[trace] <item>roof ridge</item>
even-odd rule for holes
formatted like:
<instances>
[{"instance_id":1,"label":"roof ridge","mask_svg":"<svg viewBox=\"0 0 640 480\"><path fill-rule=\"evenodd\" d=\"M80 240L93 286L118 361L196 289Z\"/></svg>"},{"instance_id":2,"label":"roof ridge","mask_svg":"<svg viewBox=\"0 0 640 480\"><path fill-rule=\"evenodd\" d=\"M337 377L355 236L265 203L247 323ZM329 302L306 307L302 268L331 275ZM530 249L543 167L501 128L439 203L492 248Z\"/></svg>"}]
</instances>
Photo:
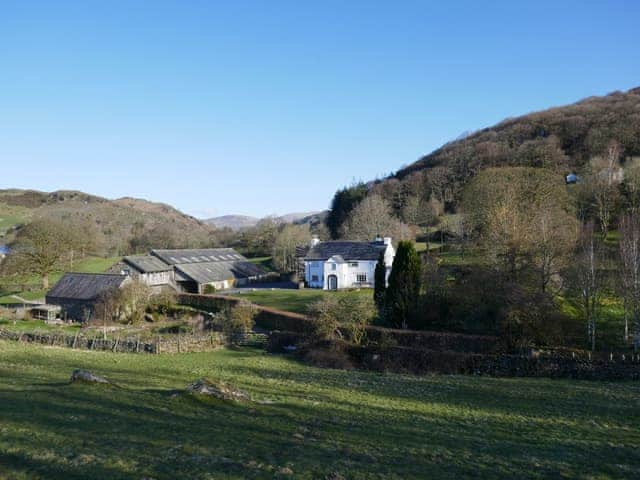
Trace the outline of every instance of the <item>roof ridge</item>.
<instances>
[{"instance_id":1,"label":"roof ridge","mask_svg":"<svg viewBox=\"0 0 640 480\"><path fill-rule=\"evenodd\" d=\"M71 271L69 272L64 272L63 275L71 275L69 274L78 275L86 275L99 276L97 275L104 276L118 276L116 277L127 276L125 275L116 273L98 272L77 272Z\"/></svg>"}]
</instances>

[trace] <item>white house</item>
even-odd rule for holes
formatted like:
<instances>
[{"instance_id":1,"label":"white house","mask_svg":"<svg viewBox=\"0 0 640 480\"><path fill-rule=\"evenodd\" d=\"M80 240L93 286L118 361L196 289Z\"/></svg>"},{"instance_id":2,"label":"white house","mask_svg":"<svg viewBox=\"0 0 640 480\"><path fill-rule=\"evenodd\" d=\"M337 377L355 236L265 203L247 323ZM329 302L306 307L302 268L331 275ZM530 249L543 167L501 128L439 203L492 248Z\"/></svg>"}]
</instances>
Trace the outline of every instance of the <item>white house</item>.
<instances>
[{"instance_id":1,"label":"white house","mask_svg":"<svg viewBox=\"0 0 640 480\"><path fill-rule=\"evenodd\" d=\"M353 288L372 288L374 284L374 277L375 269L379 256L383 251L388 278L395 255L395 251L390 237L378 238L371 242L343 241L334 241L320 242L316 237L312 240L309 248L304 257L305 284L309 287L330 290Z\"/></svg>"}]
</instances>

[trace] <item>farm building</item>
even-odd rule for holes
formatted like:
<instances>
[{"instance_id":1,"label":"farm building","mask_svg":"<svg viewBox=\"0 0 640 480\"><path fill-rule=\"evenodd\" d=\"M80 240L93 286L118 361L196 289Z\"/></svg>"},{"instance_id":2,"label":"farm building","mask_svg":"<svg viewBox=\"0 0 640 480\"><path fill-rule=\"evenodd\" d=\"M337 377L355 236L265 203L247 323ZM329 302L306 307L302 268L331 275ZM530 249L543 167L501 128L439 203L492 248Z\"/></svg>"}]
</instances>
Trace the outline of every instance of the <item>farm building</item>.
<instances>
[{"instance_id":1,"label":"farm building","mask_svg":"<svg viewBox=\"0 0 640 480\"><path fill-rule=\"evenodd\" d=\"M374 284L374 277L375 267L381 253L384 253L386 269L388 278L395 255L395 251L390 238L377 238L371 242L345 241L334 241L320 242L315 236L307 250L297 250L303 255L305 284L309 287L330 290L353 288L372 288Z\"/></svg>"},{"instance_id":2,"label":"farm building","mask_svg":"<svg viewBox=\"0 0 640 480\"><path fill-rule=\"evenodd\" d=\"M35 319L42 320L46 322L54 322L60 316L61 312L61 307L57 305L48 305L38 305L30 309L31 316Z\"/></svg>"},{"instance_id":3,"label":"farm building","mask_svg":"<svg viewBox=\"0 0 640 480\"><path fill-rule=\"evenodd\" d=\"M96 305L101 295L120 288L130 282L131 278L125 275L111 274L69 273L65 273L62 277L46 295L46 304L61 306L61 314L63 318L79 321L87 321L91 319Z\"/></svg>"},{"instance_id":4,"label":"farm building","mask_svg":"<svg viewBox=\"0 0 640 480\"><path fill-rule=\"evenodd\" d=\"M165 263L158 258L151 255L140 255L138 256L130 256L124 257L120 268L123 273L128 274L135 280L140 281L151 287L155 293L159 293L162 288L170 286L173 284L174 275L172 266Z\"/></svg>"},{"instance_id":5,"label":"farm building","mask_svg":"<svg viewBox=\"0 0 640 480\"><path fill-rule=\"evenodd\" d=\"M166 287L182 292L195 293L204 293L209 290L222 290L260 281L266 277L266 272L260 267L250 262L244 257L231 248L209 249L152 250L149 255L124 257L121 268L124 273L129 274L132 278L139 279L156 290Z\"/></svg>"}]
</instances>

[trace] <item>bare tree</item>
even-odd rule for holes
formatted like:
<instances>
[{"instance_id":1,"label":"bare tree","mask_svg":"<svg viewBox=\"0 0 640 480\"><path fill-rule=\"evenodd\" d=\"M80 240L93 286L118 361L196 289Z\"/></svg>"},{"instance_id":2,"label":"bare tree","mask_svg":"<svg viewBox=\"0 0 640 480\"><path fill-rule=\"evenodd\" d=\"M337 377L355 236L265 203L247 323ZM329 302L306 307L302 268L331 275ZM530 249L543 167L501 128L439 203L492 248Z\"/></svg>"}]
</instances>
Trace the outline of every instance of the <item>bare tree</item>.
<instances>
[{"instance_id":1,"label":"bare tree","mask_svg":"<svg viewBox=\"0 0 640 480\"><path fill-rule=\"evenodd\" d=\"M541 292L547 292L552 279L559 277L560 272L565 269L576 240L576 221L574 217L561 209L553 206L549 206L536 214L532 223L533 235L532 262L537 273Z\"/></svg>"},{"instance_id":2,"label":"bare tree","mask_svg":"<svg viewBox=\"0 0 640 480\"><path fill-rule=\"evenodd\" d=\"M602 269L603 258L602 243L600 239L595 236L593 223L589 222L582 228L578 241L577 250L572 269L574 287L578 289L579 295L579 304L587 324L587 336L591 349L595 350L597 324L601 308L601 300L604 284L604 275Z\"/></svg>"},{"instance_id":3,"label":"bare tree","mask_svg":"<svg viewBox=\"0 0 640 480\"><path fill-rule=\"evenodd\" d=\"M350 214L342 230L342 237L354 240L359 240L364 241L371 240L379 235L390 236L398 240L411 237L409 227L392 215L390 206L381 196L373 194L368 196L358 204L358 205Z\"/></svg>"},{"instance_id":4,"label":"bare tree","mask_svg":"<svg viewBox=\"0 0 640 480\"><path fill-rule=\"evenodd\" d=\"M615 208L619 198L618 181L617 173L620 169L619 159L620 153L620 148L619 143L612 140L609 144L602 157L594 159L592 167L594 171L589 179L593 192L593 196L600 228L604 239L609 231Z\"/></svg>"},{"instance_id":5,"label":"bare tree","mask_svg":"<svg viewBox=\"0 0 640 480\"><path fill-rule=\"evenodd\" d=\"M295 271L297 266L296 253L296 247L307 244L310 239L310 231L308 225L298 225L288 224L283 227L276 236L272 250L273 262L280 272L291 272Z\"/></svg>"},{"instance_id":6,"label":"bare tree","mask_svg":"<svg viewBox=\"0 0 640 480\"><path fill-rule=\"evenodd\" d=\"M561 269L563 259L569 252L572 245L571 239L576 233L574 214L563 207L571 203L566 189L561 179L553 172L548 170L520 167L488 169L479 174L465 191L464 205L470 221L480 233L480 240L492 263L511 280L521 277L520 273L532 267L538 272L540 289L545 291L552 277Z\"/></svg>"},{"instance_id":7,"label":"bare tree","mask_svg":"<svg viewBox=\"0 0 640 480\"><path fill-rule=\"evenodd\" d=\"M622 218L620 224L620 241L619 245L620 265L619 271L623 293L625 312L625 324L624 339L628 341L629 335L629 327L628 316L631 314L634 333L634 347L637 349L640 344L640 213L636 212Z\"/></svg>"},{"instance_id":8,"label":"bare tree","mask_svg":"<svg viewBox=\"0 0 640 480\"><path fill-rule=\"evenodd\" d=\"M406 200L402 210L402 219L409 224L418 226L424 228L435 219L435 215L429 202L428 202L422 197L418 195L411 195Z\"/></svg>"},{"instance_id":9,"label":"bare tree","mask_svg":"<svg viewBox=\"0 0 640 480\"><path fill-rule=\"evenodd\" d=\"M630 213L635 213L640 211L640 162L634 161L627 167L626 165L624 172L624 188L626 193L627 207Z\"/></svg>"}]
</instances>

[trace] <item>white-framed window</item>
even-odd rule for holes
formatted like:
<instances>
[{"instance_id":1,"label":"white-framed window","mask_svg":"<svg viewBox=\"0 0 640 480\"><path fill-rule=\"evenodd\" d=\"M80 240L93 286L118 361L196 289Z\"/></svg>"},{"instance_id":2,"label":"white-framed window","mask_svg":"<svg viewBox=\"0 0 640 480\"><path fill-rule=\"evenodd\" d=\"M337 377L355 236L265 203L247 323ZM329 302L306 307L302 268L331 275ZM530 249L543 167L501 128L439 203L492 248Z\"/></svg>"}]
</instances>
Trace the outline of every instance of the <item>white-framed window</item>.
<instances>
[{"instance_id":1,"label":"white-framed window","mask_svg":"<svg viewBox=\"0 0 640 480\"><path fill-rule=\"evenodd\" d=\"M331 270L334 270L334 272L337 268L337 264L333 263L331 266Z\"/></svg>"},{"instance_id":2,"label":"white-framed window","mask_svg":"<svg viewBox=\"0 0 640 480\"><path fill-rule=\"evenodd\" d=\"M356 281L359 283L367 283L367 275L363 273L364 274L357 274L356 277Z\"/></svg>"},{"instance_id":3,"label":"white-framed window","mask_svg":"<svg viewBox=\"0 0 640 480\"><path fill-rule=\"evenodd\" d=\"M351 268L358 268L359 264L358 262L351 262L350 265Z\"/></svg>"}]
</instances>

